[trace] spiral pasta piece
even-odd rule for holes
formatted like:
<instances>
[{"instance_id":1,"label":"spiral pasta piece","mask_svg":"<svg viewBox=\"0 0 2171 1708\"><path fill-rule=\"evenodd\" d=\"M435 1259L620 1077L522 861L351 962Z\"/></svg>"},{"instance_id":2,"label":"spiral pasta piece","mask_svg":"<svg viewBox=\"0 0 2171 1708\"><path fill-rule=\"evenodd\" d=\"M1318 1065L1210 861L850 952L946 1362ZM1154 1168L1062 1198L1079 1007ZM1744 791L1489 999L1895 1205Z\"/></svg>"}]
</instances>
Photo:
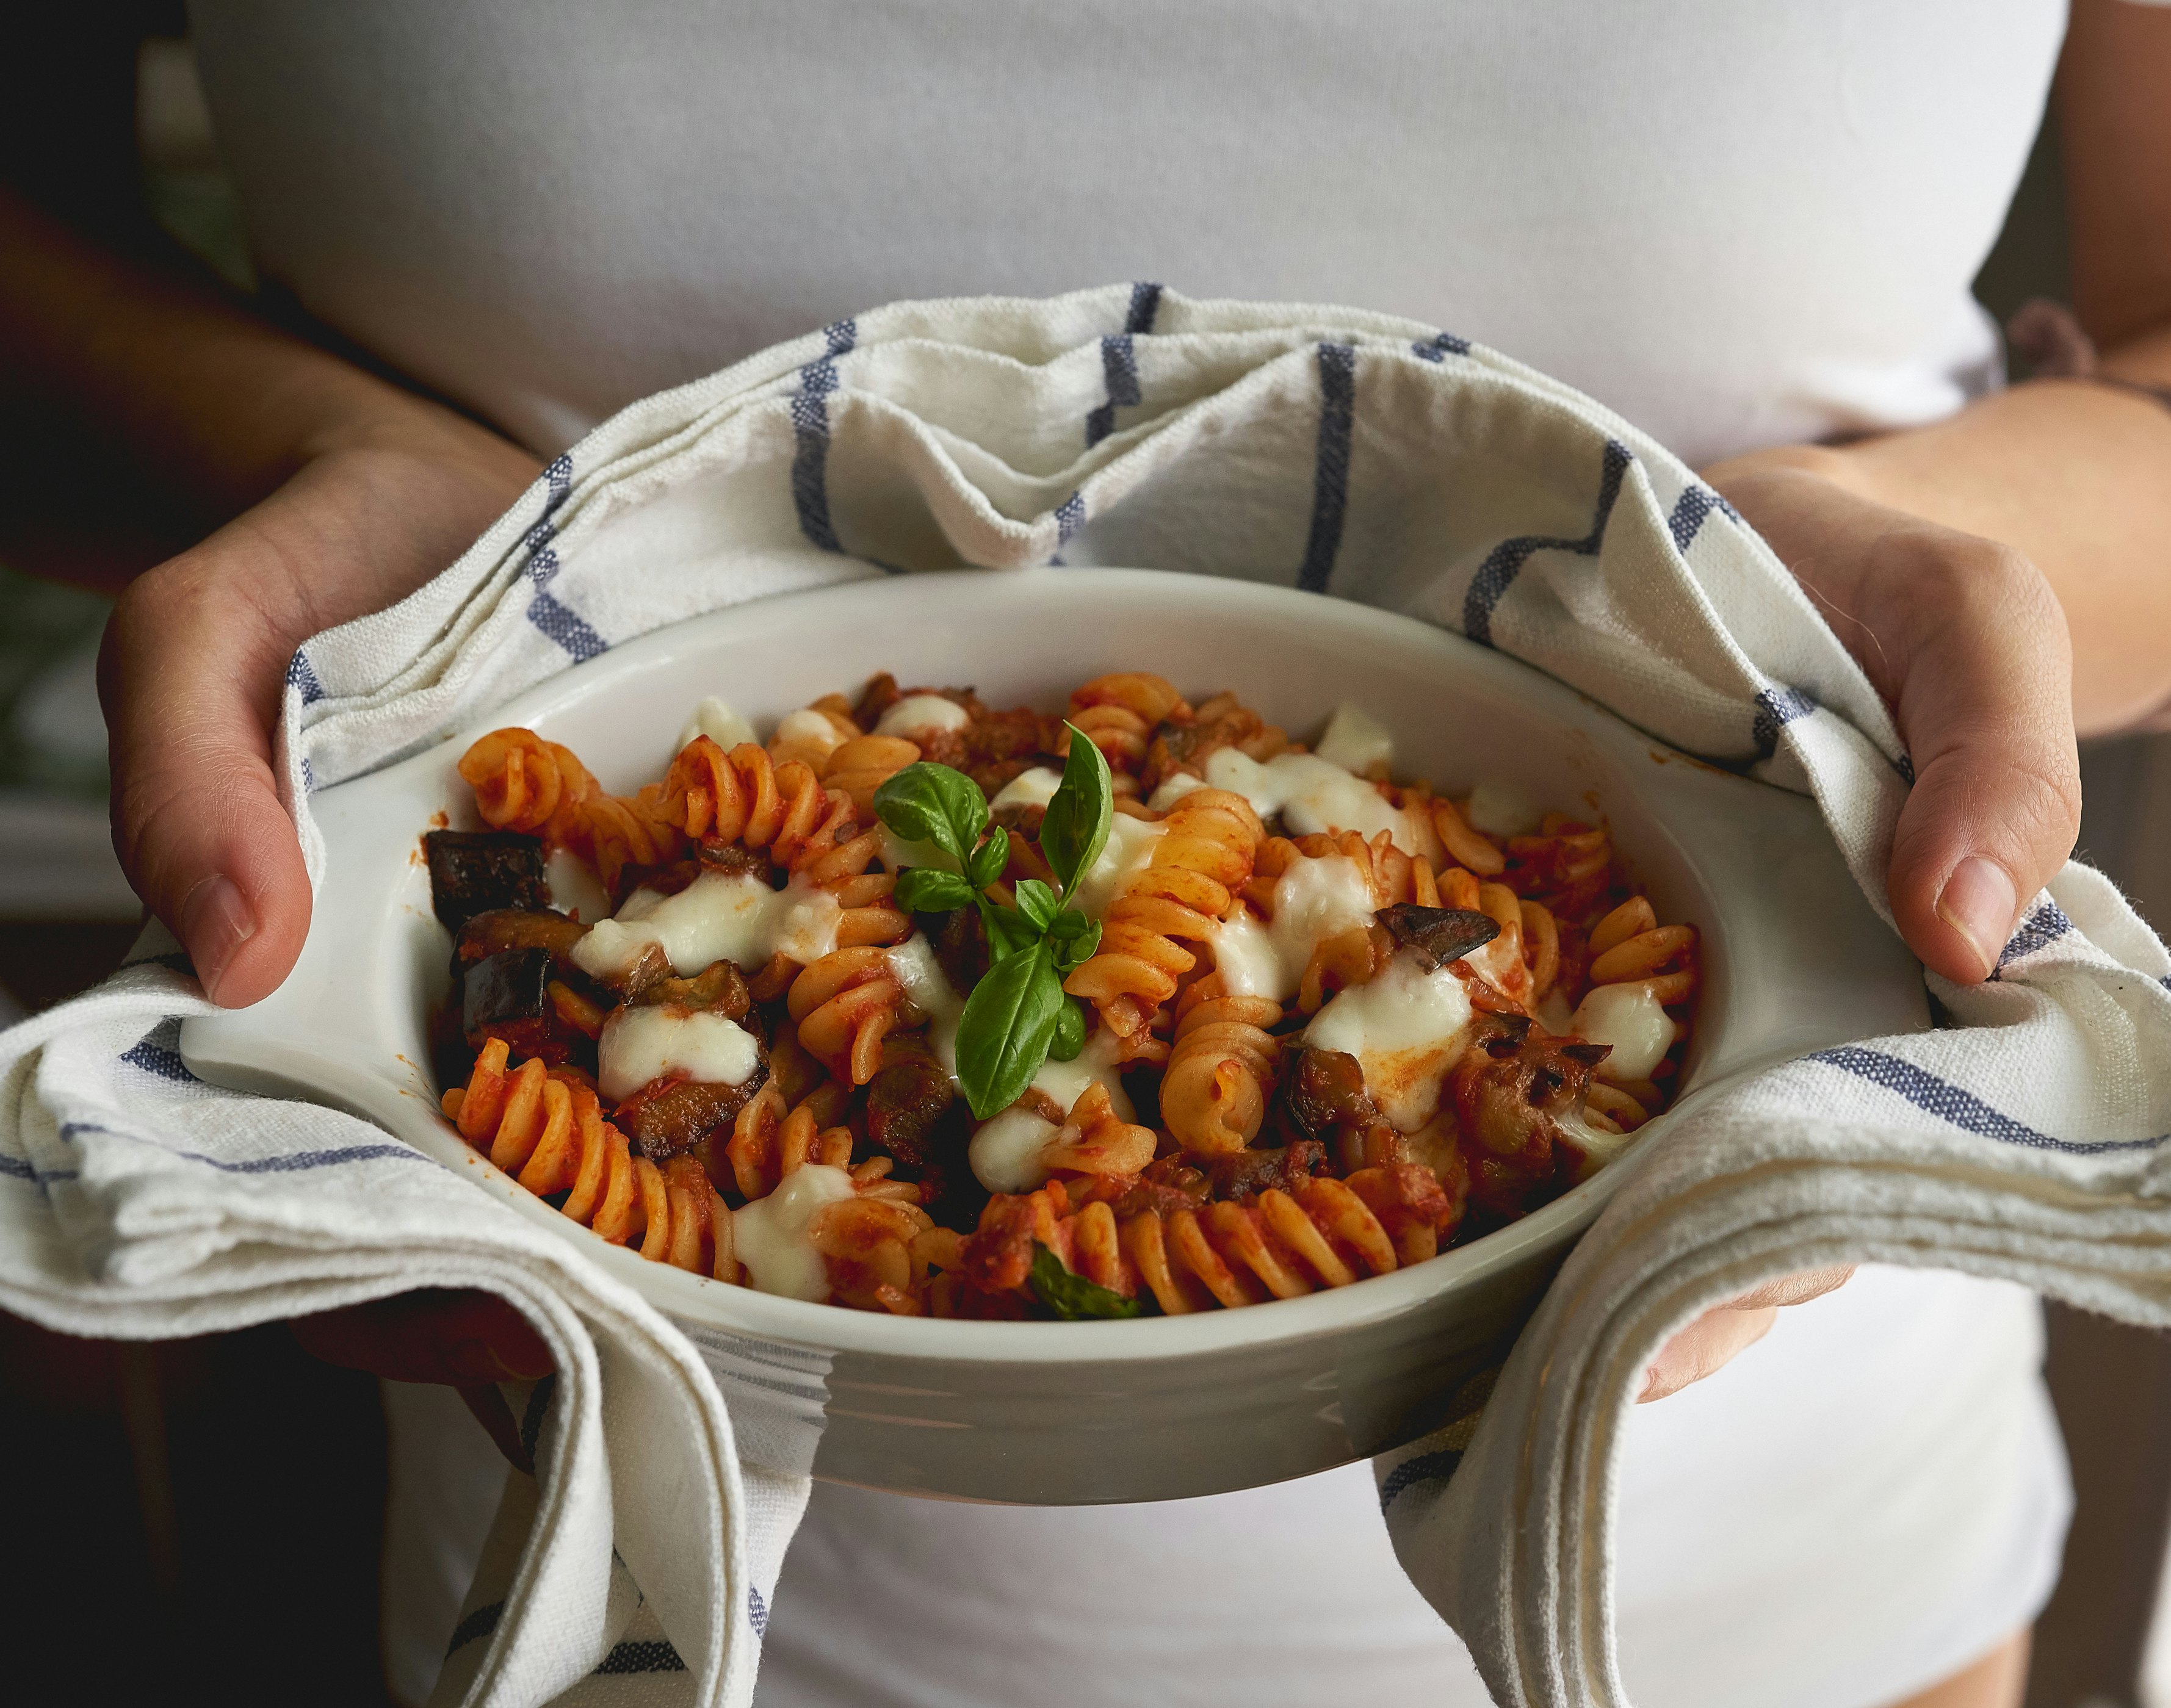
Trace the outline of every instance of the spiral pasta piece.
<instances>
[{"instance_id":1,"label":"spiral pasta piece","mask_svg":"<svg viewBox=\"0 0 2171 1708\"><path fill-rule=\"evenodd\" d=\"M899 1315L920 1314L926 1280L925 1250L915 1243L935 1227L931 1218L914 1204L862 1196L824 1204L811 1219L807 1231L811 1245L823 1258L834 1301L861 1309L881 1309Z\"/></svg>"},{"instance_id":2,"label":"spiral pasta piece","mask_svg":"<svg viewBox=\"0 0 2171 1708\"><path fill-rule=\"evenodd\" d=\"M818 1084L795 1105L789 1106L774 1075L738 1113L725 1148L725 1158L741 1195L750 1202L768 1196L789 1174L810 1163L848 1166L853 1143L850 1130L839 1123L847 1100L845 1089L829 1080Z\"/></svg>"},{"instance_id":3,"label":"spiral pasta piece","mask_svg":"<svg viewBox=\"0 0 2171 1708\"><path fill-rule=\"evenodd\" d=\"M817 961L798 975L787 993L787 1010L796 1027L799 1043L826 1063L840 1081L854 1086L866 1084L882 1065L882 1041L896 1026L904 987L893 971L886 950L876 945L859 945L839 949Z\"/></svg>"},{"instance_id":4,"label":"spiral pasta piece","mask_svg":"<svg viewBox=\"0 0 2171 1708\"><path fill-rule=\"evenodd\" d=\"M1365 1274L1386 1274L1406 1261L1371 1197L1393 1215L1399 1207L1392 1186L1380 1184L1386 1170L1363 1170L1346 1181L1316 1175L1291 1192L1269 1188L1248 1205L1219 1201L1196 1210L1143 1211L1123 1223L1123 1247L1163 1311L1174 1315L1218 1305L1229 1309L1350 1283Z\"/></svg>"},{"instance_id":5,"label":"spiral pasta piece","mask_svg":"<svg viewBox=\"0 0 2171 1708\"><path fill-rule=\"evenodd\" d=\"M1155 728L1180 710L1187 715L1190 709L1172 684L1165 678L1148 672L1116 672L1096 677L1080 687L1069 697L1068 720L1095 743L1116 772L1134 775L1143 763Z\"/></svg>"},{"instance_id":6,"label":"spiral pasta piece","mask_svg":"<svg viewBox=\"0 0 2171 1708\"><path fill-rule=\"evenodd\" d=\"M1641 921L1653 917L1648 902L1638 897L1623 904L1601 920L1592 934L1593 960L1588 971L1590 985L1642 984L1663 1005L1671 1006L1687 1001L1697 984L1697 933L1693 925L1643 926ZM1629 933L1628 926L1641 926Z\"/></svg>"},{"instance_id":7,"label":"spiral pasta piece","mask_svg":"<svg viewBox=\"0 0 2171 1708\"><path fill-rule=\"evenodd\" d=\"M595 1091L582 1075L548 1070L536 1059L508 1072L509 1051L503 1040L492 1039L481 1052L467 1086L448 1089L441 1106L469 1142L538 1197L567 1193L560 1211L613 1244L626 1245L640 1235L642 1256L723 1280L737 1278L726 1210L697 1159L683 1154L661 1165L631 1155L624 1134L602 1117Z\"/></svg>"},{"instance_id":8,"label":"spiral pasta piece","mask_svg":"<svg viewBox=\"0 0 2171 1708\"><path fill-rule=\"evenodd\" d=\"M1134 1175L1153 1160L1156 1145L1155 1135L1152 1128L1121 1120L1115 1113L1107 1087L1096 1081L1079 1095L1063 1124L1042 1148L1038 1159L1044 1167L1102 1176Z\"/></svg>"},{"instance_id":9,"label":"spiral pasta piece","mask_svg":"<svg viewBox=\"0 0 2171 1708\"><path fill-rule=\"evenodd\" d=\"M473 742L457 763L458 773L473 788L480 815L490 828L535 833L552 846L564 845L579 833L582 825L576 809L598 791L593 779L571 751L524 728L509 727L490 732Z\"/></svg>"},{"instance_id":10,"label":"spiral pasta piece","mask_svg":"<svg viewBox=\"0 0 2171 1708\"><path fill-rule=\"evenodd\" d=\"M1215 993L1180 1007L1176 1034L1160 1091L1162 1121L1185 1149L1207 1155L1230 1155L1248 1147L1262 1124L1275 1081L1282 1046L1266 1029L1281 1020L1280 1004L1267 998L1220 994L1215 974Z\"/></svg>"},{"instance_id":11,"label":"spiral pasta piece","mask_svg":"<svg viewBox=\"0 0 2171 1708\"><path fill-rule=\"evenodd\" d=\"M1099 949L1065 981L1066 992L1094 1003L1102 1025L1121 1037L1144 1031L1154 1010L1176 993L1178 977L1196 966L1196 955L1177 945L1207 941L1250 875L1264 832L1255 812L1242 795L1203 788L1182 797L1166 817L1166 833L1155 844L1147 867L1135 875L1107 912Z\"/></svg>"}]
</instances>

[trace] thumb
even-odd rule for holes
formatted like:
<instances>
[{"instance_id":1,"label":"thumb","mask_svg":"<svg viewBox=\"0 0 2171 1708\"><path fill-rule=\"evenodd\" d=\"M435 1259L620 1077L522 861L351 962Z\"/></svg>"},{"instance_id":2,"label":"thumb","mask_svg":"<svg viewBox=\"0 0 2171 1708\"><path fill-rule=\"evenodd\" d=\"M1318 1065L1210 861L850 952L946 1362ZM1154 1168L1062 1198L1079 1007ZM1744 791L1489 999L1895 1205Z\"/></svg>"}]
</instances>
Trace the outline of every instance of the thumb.
<instances>
[{"instance_id":1,"label":"thumb","mask_svg":"<svg viewBox=\"0 0 2171 1708\"><path fill-rule=\"evenodd\" d=\"M1916 770L1916 782L1898 822L1888 882L1892 909L1905 939L1929 967L1958 983L1973 983L1991 974L2024 907L2064 865L2077 836L2082 793L2072 715L2070 643L2061 610L2042 576L2017 552L1972 537L1928 527L1890 538L1867 597L1885 611L1871 623L1891 650L1895 713Z\"/></svg>"},{"instance_id":2,"label":"thumb","mask_svg":"<svg viewBox=\"0 0 2171 1708\"><path fill-rule=\"evenodd\" d=\"M137 579L117 605L100 651L100 691L109 726L115 846L132 886L188 950L207 995L224 1007L246 1006L271 993L295 964L308 929L311 896L292 820L279 800L269 741L289 651L261 606L239 590L245 584L221 561L215 540Z\"/></svg>"}]
</instances>

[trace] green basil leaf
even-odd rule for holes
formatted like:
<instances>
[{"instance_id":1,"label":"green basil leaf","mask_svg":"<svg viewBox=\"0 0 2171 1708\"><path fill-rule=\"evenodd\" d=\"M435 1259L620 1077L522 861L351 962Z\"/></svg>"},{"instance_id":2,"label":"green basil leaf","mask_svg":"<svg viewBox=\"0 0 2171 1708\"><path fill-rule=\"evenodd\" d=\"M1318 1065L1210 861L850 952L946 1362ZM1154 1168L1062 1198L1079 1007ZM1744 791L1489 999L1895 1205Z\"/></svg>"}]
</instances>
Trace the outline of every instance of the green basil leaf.
<instances>
[{"instance_id":1,"label":"green basil leaf","mask_svg":"<svg viewBox=\"0 0 2171 1708\"><path fill-rule=\"evenodd\" d=\"M1037 928L1046 932L1062 913L1061 905L1054 892L1040 880L1028 878L1021 881L1015 888L1017 910Z\"/></svg>"},{"instance_id":2,"label":"green basil leaf","mask_svg":"<svg viewBox=\"0 0 2171 1708\"><path fill-rule=\"evenodd\" d=\"M1105 848L1112 820L1112 789L1111 774L1105 757L1083 733L1066 723L1072 735L1063 779L1047 806L1040 833L1040 849L1062 886L1063 898L1067 902Z\"/></svg>"},{"instance_id":3,"label":"green basil leaf","mask_svg":"<svg viewBox=\"0 0 2171 1708\"><path fill-rule=\"evenodd\" d=\"M1086 1025L1083 1009L1078 1003L1066 996L1059 1012L1054 1034L1048 1050L1049 1058L1059 1062L1067 1062L1075 1059L1082 1049L1086 1036Z\"/></svg>"},{"instance_id":4,"label":"green basil leaf","mask_svg":"<svg viewBox=\"0 0 2171 1708\"><path fill-rule=\"evenodd\" d=\"M1049 935L1056 963L1059 971L1066 974L1082 964L1096 952L1102 938L1102 923L1087 918L1085 929L1066 940L1060 940L1052 930ZM1075 914L1065 914L1063 918L1080 918Z\"/></svg>"},{"instance_id":5,"label":"green basil leaf","mask_svg":"<svg viewBox=\"0 0 2171 1708\"><path fill-rule=\"evenodd\" d=\"M991 829L986 840L975 850L965 863L965 870L973 889L984 890L999 881L1007 865L1009 857L1009 836L1006 830L999 826Z\"/></svg>"},{"instance_id":6,"label":"green basil leaf","mask_svg":"<svg viewBox=\"0 0 2171 1708\"><path fill-rule=\"evenodd\" d=\"M1055 941L1064 942L1080 938L1096 927L1098 923L1085 913L1074 910L1064 910L1056 914L1047 924L1047 933Z\"/></svg>"},{"instance_id":7,"label":"green basil leaf","mask_svg":"<svg viewBox=\"0 0 2171 1708\"><path fill-rule=\"evenodd\" d=\"M1017 910L984 902L982 914L992 961L1001 961L1043 944L1043 931Z\"/></svg>"},{"instance_id":8,"label":"green basil leaf","mask_svg":"<svg viewBox=\"0 0 2171 1708\"><path fill-rule=\"evenodd\" d=\"M894 892L897 903L909 913L946 913L972 905L975 891L967 880L953 873L932 868L909 868L898 875Z\"/></svg>"},{"instance_id":9,"label":"green basil leaf","mask_svg":"<svg viewBox=\"0 0 2171 1708\"><path fill-rule=\"evenodd\" d=\"M1027 1283L1040 1302L1058 1318L1067 1320L1131 1318L1139 1314L1140 1303L1070 1272L1048 1246L1037 1243Z\"/></svg>"},{"instance_id":10,"label":"green basil leaf","mask_svg":"<svg viewBox=\"0 0 2171 1708\"><path fill-rule=\"evenodd\" d=\"M1045 943L1037 941L1031 947L995 961L973 989L961 1015L957 1041L957 1077L973 1112L978 1119L987 1120L1018 1100L1045 1061L1064 999Z\"/></svg>"},{"instance_id":11,"label":"green basil leaf","mask_svg":"<svg viewBox=\"0 0 2171 1708\"><path fill-rule=\"evenodd\" d=\"M989 809L984 795L969 778L952 768L924 761L909 766L885 781L876 791L873 801L878 818L895 834L908 840L931 843L962 865L977 843L988 821Z\"/></svg>"}]
</instances>

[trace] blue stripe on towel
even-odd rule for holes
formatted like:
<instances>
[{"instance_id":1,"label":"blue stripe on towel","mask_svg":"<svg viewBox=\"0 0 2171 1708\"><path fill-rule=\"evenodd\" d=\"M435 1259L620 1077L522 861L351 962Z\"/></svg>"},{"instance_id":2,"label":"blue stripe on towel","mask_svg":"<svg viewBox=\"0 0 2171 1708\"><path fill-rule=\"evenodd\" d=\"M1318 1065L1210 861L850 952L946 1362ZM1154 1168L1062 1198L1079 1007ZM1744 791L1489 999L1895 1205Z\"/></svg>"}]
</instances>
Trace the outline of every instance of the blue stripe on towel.
<instances>
[{"instance_id":1,"label":"blue stripe on towel","mask_svg":"<svg viewBox=\"0 0 2171 1708\"><path fill-rule=\"evenodd\" d=\"M1139 405L1143 399L1133 339L1151 334L1163 287L1153 281L1134 282L1123 333L1104 335L1101 341L1107 401L1089 412L1086 424L1086 443L1088 449L1100 443L1115 430L1117 409Z\"/></svg>"},{"instance_id":2,"label":"blue stripe on towel","mask_svg":"<svg viewBox=\"0 0 2171 1708\"><path fill-rule=\"evenodd\" d=\"M542 516L524 538L528 556L523 572L534 589L526 615L539 629L565 650L577 662L584 662L608 651L608 644L589 624L548 591L561 568L553 544L555 534L555 515L571 495L571 467L570 455L560 455L544 471L549 490Z\"/></svg>"},{"instance_id":3,"label":"blue stripe on towel","mask_svg":"<svg viewBox=\"0 0 2171 1708\"><path fill-rule=\"evenodd\" d=\"M2034 953L2075 929L2071 921L2054 902L2045 900L2029 913L2000 954L1994 978L2009 964Z\"/></svg>"},{"instance_id":4,"label":"blue stripe on towel","mask_svg":"<svg viewBox=\"0 0 2171 1708\"><path fill-rule=\"evenodd\" d=\"M2076 1155L2093 1155L2158 1148L2164 1143L2165 1135L2142 1140L2075 1143L2051 1138L1996 1110L1964 1090L1896 1057L1857 1046L1844 1046L1813 1053L1804 1059L1837 1068L1891 1091L1917 1107L1973 1134L2029 1148Z\"/></svg>"},{"instance_id":5,"label":"blue stripe on towel","mask_svg":"<svg viewBox=\"0 0 2171 1708\"><path fill-rule=\"evenodd\" d=\"M1340 546L1345 522L1354 402L1354 345L1321 343L1316 357L1321 389L1321 410L1316 453L1314 501L1305 550L1296 582L1299 589L1316 592L1326 592Z\"/></svg>"},{"instance_id":6,"label":"blue stripe on towel","mask_svg":"<svg viewBox=\"0 0 2171 1708\"><path fill-rule=\"evenodd\" d=\"M139 1041L121 1055L119 1060L167 1080L185 1084L201 1083L187 1068L177 1049L180 1022L179 1017L170 1017L158 1025Z\"/></svg>"},{"instance_id":7,"label":"blue stripe on towel","mask_svg":"<svg viewBox=\"0 0 2171 1708\"><path fill-rule=\"evenodd\" d=\"M303 704L307 706L325 698L325 692L303 650L297 649L290 660L286 676L286 683L300 692Z\"/></svg>"},{"instance_id":8,"label":"blue stripe on towel","mask_svg":"<svg viewBox=\"0 0 2171 1708\"><path fill-rule=\"evenodd\" d=\"M1163 288L1159 282L1142 281L1133 283L1124 330L1132 335L1144 335L1152 333Z\"/></svg>"},{"instance_id":9,"label":"blue stripe on towel","mask_svg":"<svg viewBox=\"0 0 2171 1708\"><path fill-rule=\"evenodd\" d=\"M686 1672L688 1668L670 1642L663 1639L621 1641L616 1644L594 1670L596 1674L641 1674Z\"/></svg>"},{"instance_id":10,"label":"blue stripe on towel","mask_svg":"<svg viewBox=\"0 0 2171 1708\"><path fill-rule=\"evenodd\" d=\"M1059 549L1069 543L1084 526L1087 517L1087 511L1082 492L1075 490L1053 513L1057 525Z\"/></svg>"},{"instance_id":11,"label":"blue stripe on towel","mask_svg":"<svg viewBox=\"0 0 2171 1708\"><path fill-rule=\"evenodd\" d=\"M1812 697L1798 690L1782 686L1775 689L1759 690L1755 696L1756 709L1752 720L1752 739L1759 758L1768 759L1775 753L1781 731L1788 725L1815 711L1817 704Z\"/></svg>"},{"instance_id":12,"label":"blue stripe on towel","mask_svg":"<svg viewBox=\"0 0 2171 1708\"><path fill-rule=\"evenodd\" d=\"M1424 360L1435 363L1443 363L1446 355L1466 356L1471 347L1469 341L1455 335L1442 331L1429 340L1412 343L1412 353Z\"/></svg>"},{"instance_id":13,"label":"blue stripe on towel","mask_svg":"<svg viewBox=\"0 0 2171 1708\"><path fill-rule=\"evenodd\" d=\"M62 1139L72 1141L83 1132L96 1132L152 1145L169 1155L201 1163L219 1171L244 1175L305 1172L321 1168L381 1159L427 1162L422 1154L399 1143L370 1143L234 1161L174 1147L136 1134L90 1122L70 1122L59 1128Z\"/></svg>"},{"instance_id":14,"label":"blue stripe on towel","mask_svg":"<svg viewBox=\"0 0 2171 1708\"><path fill-rule=\"evenodd\" d=\"M28 1161L0 1155L0 1176L35 1182L41 1186L48 1182L73 1181L79 1178L79 1171L72 1170L40 1171Z\"/></svg>"},{"instance_id":15,"label":"blue stripe on towel","mask_svg":"<svg viewBox=\"0 0 2171 1708\"><path fill-rule=\"evenodd\" d=\"M796 444L791 474L792 494L801 530L809 541L825 552L841 553L843 549L833 525L827 488L826 463L831 442L827 400L840 384L834 362L856 347L856 322L848 318L824 328L825 354L801 367L801 388L790 402Z\"/></svg>"},{"instance_id":16,"label":"blue stripe on towel","mask_svg":"<svg viewBox=\"0 0 2171 1708\"><path fill-rule=\"evenodd\" d=\"M505 1605L503 1600L480 1607L461 1619L452 1634L446 1652L448 1657L469 1643L493 1632L501 1618Z\"/></svg>"},{"instance_id":17,"label":"blue stripe on towel","mask_svg":"<svg viewBox=\"0 0 2171 1708\"><path fill-rule=\"evenodd\" d=\"M749 1623L758 1637L764 1636L769 1617L769 1610L758 1588L749 1583L747 1593Z\"/></svg>"},{"instance_id":18,"label":"blue stripe on towel","mask_svg":"<svg viewBox=\"0 0 2171 1708\"><path fill-rule=\"evenodd\" d=\"M1396 1499L1407 1489L1420 1482L1445 1481L1454 1475L1465 1455L1459 1450L1441 1450L1415 1456L1396 1468L1382 1483L1380 1491L1380 1508L1384 1517Z\"/></svg>"},{"instance_id":19,"label":"blue stripe on towel","mask_svg":"<svg viewBox=\"0 0 2171 1708\"><path fill-rule=\"evenodd\" d=\"M1608 439L1604 448L1600 486L1590 531L1580 539L1545 536L1522 536L1503 541L1485 560L1473 577L1464 601L1463 625L1465 635L1483 645L1493 646L1492 620L1497 607L1533 554L1541 549L1563 549L1589 557L1597 554L1632 453L1620 442Z\"/></svg>"}]
</instances>

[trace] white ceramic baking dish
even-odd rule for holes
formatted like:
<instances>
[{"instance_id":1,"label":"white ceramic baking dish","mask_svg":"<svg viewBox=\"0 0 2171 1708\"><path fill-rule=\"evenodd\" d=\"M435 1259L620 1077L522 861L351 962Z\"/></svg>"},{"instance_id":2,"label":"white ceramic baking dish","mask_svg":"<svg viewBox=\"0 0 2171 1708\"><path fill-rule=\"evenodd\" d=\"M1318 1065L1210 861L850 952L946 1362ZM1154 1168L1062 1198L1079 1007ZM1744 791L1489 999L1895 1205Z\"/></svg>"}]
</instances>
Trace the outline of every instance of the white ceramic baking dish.
<instances>
[{"instance_id":1,"label":"white ceramic baking dish","mask_svg":"<svg viewBox=\"0 0 2171 1708\"><path fill-rule=\"evenodd\" d=\"M1678 755L1538 672L1422 624L1342 601L1263 586L1148 571L1053 569L888 578L769 599L654 633L566 672L431 750L314 796L328 860L302 961L280 992L250 1010L185 1025L181 1054L209 1082L330 1103L373 1120L587 1252L683 1327L709 1357L749 1450L769 1463L850 1483L954 1497L1055 1505L1190 1497L1264 1484L1370 1454L1418 1433L1461 1378L1500 1358L1568 1248L1615 1188L1637 1153L1523 1221L1412 1268L1343 1288L1233 1311L1115 1322L997 1323L891 1318L765 1295L645 1261L558 1215L467 1147L437 1112L425 1015L448 986L448 937L433 916L418 839L441 811L458 827L477 822L453 763L476 734L522 723L572 747L608 788L626 790L659 774L694 702L716 693L760 721L888 668L904 683L974 684L991 704L1059 705L1069 686L1115 668L1158 671L1193 697L1228 688L1301 737L1352 698L1396 731L1396 771L1458 791L1481 777L1514 779L1543 800L1605 817L1662 917L1700 928L1706 978L1683 1097L1779 1057L1927 1024L1918 967L1852 885L1809 801Z\"/></svg>"}]
</instances>

